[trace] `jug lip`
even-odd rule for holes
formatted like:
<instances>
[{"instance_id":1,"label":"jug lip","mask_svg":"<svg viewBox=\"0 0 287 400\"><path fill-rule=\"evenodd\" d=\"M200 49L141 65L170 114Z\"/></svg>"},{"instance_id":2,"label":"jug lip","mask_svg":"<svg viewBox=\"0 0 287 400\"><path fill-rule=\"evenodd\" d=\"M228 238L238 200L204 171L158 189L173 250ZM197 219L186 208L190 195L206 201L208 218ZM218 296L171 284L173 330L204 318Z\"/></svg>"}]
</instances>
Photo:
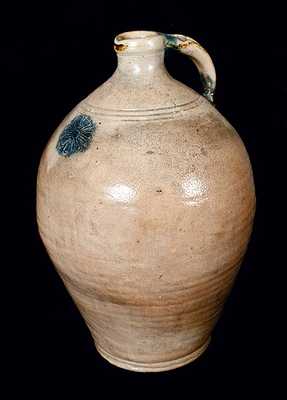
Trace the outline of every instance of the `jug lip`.
<instances>
[{"instance_id":1,"label":"jug lip","mask_svg":"<svg viewBox=\"0 0 287 400\"><path fill-rule=\"evenodd\" d=\"M121 33L116 36L114 40L114 47L115 51L119 54L130 54L150 52L163 51L165 46L165 41L164 37L160 32L143 30L137 30L133 31L129 31Z\"/></svg>"}]
</instances>

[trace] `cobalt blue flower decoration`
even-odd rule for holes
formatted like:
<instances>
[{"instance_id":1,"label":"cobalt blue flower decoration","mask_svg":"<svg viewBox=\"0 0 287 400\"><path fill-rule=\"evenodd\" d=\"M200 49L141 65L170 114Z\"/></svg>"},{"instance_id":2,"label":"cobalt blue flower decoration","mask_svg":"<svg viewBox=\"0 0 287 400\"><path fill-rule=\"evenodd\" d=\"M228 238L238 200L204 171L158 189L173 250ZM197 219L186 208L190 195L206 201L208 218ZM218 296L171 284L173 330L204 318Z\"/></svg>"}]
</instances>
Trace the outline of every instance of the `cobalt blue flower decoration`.
<instances>
[{"instance_id":1,"label":"cobalt blue flower decoration","mask_svg":"<svg viewBox=\"0 0 287 400\"><path fill-rule=\"evenodd\" d=\"M80 152L86 151L90 144L94 133L96 128L96 123L87 115L81 114L72 119L70 123L66 126L60 135L57 143L56 148L59 154L63 156L68 157L75 153Z\"/></svg>"}]
</instances>

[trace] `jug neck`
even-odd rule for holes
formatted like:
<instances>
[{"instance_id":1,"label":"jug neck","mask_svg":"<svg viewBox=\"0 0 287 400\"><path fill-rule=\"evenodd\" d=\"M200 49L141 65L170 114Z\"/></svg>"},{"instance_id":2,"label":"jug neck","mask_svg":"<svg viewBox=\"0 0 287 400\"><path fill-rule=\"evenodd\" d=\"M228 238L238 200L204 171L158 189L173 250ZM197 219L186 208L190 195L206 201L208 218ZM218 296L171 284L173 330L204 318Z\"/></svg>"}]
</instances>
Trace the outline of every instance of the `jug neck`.
<instances>
[{"instance_id":1,"label":"jug neck","mask_svg":"<svg viewBox=\"0 0 287 400\"><path fill-rule=\"evenodd\" d=\"M148 31L132 31L130 32L122 33L115 38L114 46L118 59L117 73L128 76L134 79L146 80L159 74L166 72L164 61L165 42L164 38L160 33Z\"/></svg>"}]
</instances>

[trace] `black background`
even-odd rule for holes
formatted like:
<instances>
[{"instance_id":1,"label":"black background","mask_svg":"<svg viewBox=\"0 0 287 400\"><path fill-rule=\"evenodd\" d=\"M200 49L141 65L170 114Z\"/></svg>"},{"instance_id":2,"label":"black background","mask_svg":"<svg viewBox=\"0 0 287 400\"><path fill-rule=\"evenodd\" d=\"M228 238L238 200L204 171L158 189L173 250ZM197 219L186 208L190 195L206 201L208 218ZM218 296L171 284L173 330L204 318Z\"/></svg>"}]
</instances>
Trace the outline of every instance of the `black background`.
<instances>
[{"instance_id":1,"label":"black background","mask_svg":"<svg viewBox=\"0 0 287 400\"><path fill-rule=\"evenodd\" d=\"M6 260L2 267L9 277L2 280L2 293L8 291L2 308L10 314L5 325L9 340L3 341L3 351L8 350L6 369L11 380L10 389L19 389L21 393L39 394L39 398L49 390L58 395L60 387L66 394L80 388L81 398L99 397L100 388L105 387L108 394L112 390L120 396L131 394L135 398L147 389L149 397L173 395L182 398L186 396L197 398L209 395L235 397L240 393L247 396L270 393L276 399L283 374L279 365L285 343L279 339L284 313L279 313L277 295L284 263L278 256L278 250L281 246L279 228L284 205L280 203L284 189L284 178L280 176L284 169L284 136L286 132L286 36L283 10L274 1L267 6L237 2L196 5L192 2L143 2L80 1L76 2L63 2L53 5L49 2L27 3L13 3L2 8L1 35L2 170L3 199L9 204L3 208L3 223L8 222L4 234ZM185 34L195 38L207 49L215 64L218 78L215 102L218 109L239 132L249 153L254 171L257 196L257 211L254 230L249 248L234 288L227 302L208 349L197 361L177 370L155 374L137 374L114 367L101 358L95 350L90 334L54 269L38 236L35 215L35 191L37 170L41 154L51 134L67 113L81 100L111 75L116 66L116 57L113 51L113 37L120 32L140 29ZM166 61L167 68L173 76L200 91L201 87L196 69L185 57L169 52ZM273 206L272 221L267 221L267 209Z\"/></svg>"}]
</instances>

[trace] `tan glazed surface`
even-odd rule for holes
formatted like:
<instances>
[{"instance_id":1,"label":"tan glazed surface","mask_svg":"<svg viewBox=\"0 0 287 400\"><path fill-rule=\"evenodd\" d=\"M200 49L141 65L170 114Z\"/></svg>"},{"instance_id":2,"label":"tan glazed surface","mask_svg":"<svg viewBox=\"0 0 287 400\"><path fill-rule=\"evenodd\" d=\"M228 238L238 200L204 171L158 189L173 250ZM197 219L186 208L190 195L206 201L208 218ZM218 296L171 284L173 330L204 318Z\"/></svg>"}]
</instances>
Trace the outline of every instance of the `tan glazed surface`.
<instances>
[{"instance_id":1,"label":"tan glazed surface","mask_svg":"<svg viewBox=\"0 0 287 400\"><path fill-rule=\"evenodd\" d=\"M40 235L55 266L67 289L77 305L91 332L98 350L108 361L120 367L136 371L160 371L176 368L197 358L207 347L211 333L236 276L250 237L255 208L255 196L252 172L248 156L241 139L233 128L208 100L170 76L164 67L165 36L155 32L128 32L117 37L115 43L119 64L112 77L73 109L53 134L43 154L38 173L37 212ZM96 126L88 147L72 154L57 151L62 132L74 118L81 115L88 116ZM194 62L203 57L196 65L215 81L213 65L206 52L195 41L186 43Z\"/></svg>"}]
</instances>

